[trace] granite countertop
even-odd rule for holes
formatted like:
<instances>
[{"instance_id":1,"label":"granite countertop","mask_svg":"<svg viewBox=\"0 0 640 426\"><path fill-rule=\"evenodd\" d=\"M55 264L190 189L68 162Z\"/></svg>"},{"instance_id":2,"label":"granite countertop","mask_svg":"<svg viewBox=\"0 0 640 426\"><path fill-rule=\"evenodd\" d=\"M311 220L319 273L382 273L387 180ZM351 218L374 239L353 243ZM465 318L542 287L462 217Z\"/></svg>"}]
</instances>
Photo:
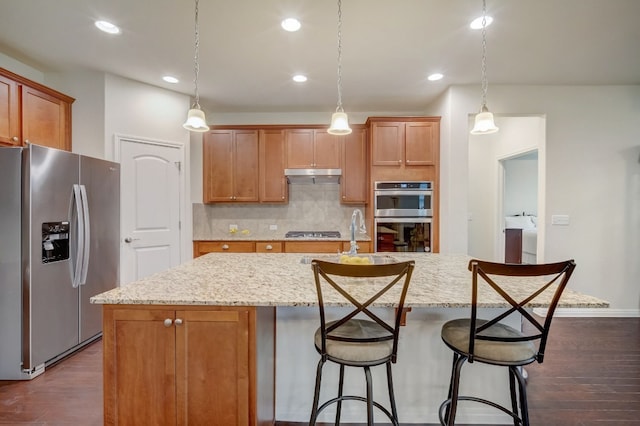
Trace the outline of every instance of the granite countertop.
<instances>
[{"instance_id":1,"label":"granite countertop","mask_svg":"<svg viewBox=\"0 0 640 426\"><path fill-rule=\"evenodd\" d=\"M90 302L100 304L204 305L233 306L317 306L316 291L310 264L301 262L304 256L323 258L330 256L326 254L308 255L289 253L210 253L163 272L92 297ZM471 298L471 275L467 268L469 257L465 255L451 255L424 253L391 253L399 261L413 259L416 263L406 300L406 307L469 307ZM572 291L567 288L559 304L566 308L605 308L609 306L607 301ZM491 295L478 306L485 307L505 307L505 303L497 296ZM344 299L337 295L325 297L325 306L346 306ZM393 306L396 299L379 299L375 306ZM526 287L522 290L522 298L529 294ZM531 307L545 307L543 302Z\"/></svg>"}]
</instances>

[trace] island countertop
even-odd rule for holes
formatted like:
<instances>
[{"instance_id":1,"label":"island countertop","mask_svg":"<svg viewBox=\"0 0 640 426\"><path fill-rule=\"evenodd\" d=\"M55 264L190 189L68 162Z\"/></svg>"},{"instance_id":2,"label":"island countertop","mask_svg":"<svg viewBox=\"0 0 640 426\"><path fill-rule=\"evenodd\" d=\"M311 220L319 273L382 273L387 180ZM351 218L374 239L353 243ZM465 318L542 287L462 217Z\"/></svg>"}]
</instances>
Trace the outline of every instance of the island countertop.
<instances>
[{"instance_id":1,"label":"island countertop","mask_svg":"<svg viewBox=\"0 0 640 426\"><path fill-rule=\"evenodd\" d=\"M210 253L178 266L140 280L92 297L90 302L99 304L186 305L249 306L317 306L317 296L310 264L300 262L304 258L327 258L328 254L308 255L288 253ZM415 260L415 267L406 300L406 307L469 307L471 298L471 274L467 268L470 257L466 255L458 255L423 253L390 253L397 260ZM572 291L570 282L561 299L559 306L565 308L607 308L609 303L598 298ZM499 296L488 294L479 307L503 307L507 306ZM349 304L343 299L335 298L324 301L326 306L345 306ZM391 306L398 301L381 299L375 306ZM530 289L525 286L519 291L524 297ZM531 307L545 307L545 300L538 304L532 304Z\"/></svg>"}]
</instances>

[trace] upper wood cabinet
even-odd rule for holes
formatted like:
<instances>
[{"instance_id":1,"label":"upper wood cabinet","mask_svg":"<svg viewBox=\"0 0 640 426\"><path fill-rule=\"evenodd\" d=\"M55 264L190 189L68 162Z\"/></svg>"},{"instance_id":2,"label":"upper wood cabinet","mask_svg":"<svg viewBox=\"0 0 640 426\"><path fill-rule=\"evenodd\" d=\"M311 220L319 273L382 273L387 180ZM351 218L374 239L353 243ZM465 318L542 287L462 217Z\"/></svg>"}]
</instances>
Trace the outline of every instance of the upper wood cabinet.
<instances>
[{"instance_id":1,"label":"upper wood cabinet","mask_svg":"<svg viewBox=\"0 0 640 426\"><path fill-rule=\"evenodd\" d=\"M71 151L71 105L74 99L56 91L0 68L0 145L8 145L21 146L27 143L31 143Z\"/></svg>"},{"instance_id":2,"label":"upper wood cabinet","mask_svg":"<svg viewBox=\"0 0 640 426\"><path fill-rule=\"evenodd\" d=\"M367 197L369 190L367 144L367 136L366 129L362 128L354 128L352 133L341 137L342 141L342 175L340 180L341 190L341 202L347 204L352 203L363 204L367 202Z\"/></svg>"},{"instance_id":3,"label":"upper wood cabinet","mask_svg":"<svg viewBox=\"0 0 640 426\"><path fill-rule=\"evenodd\" d=\"M269 203L284 203L288 202L288 187L284 171L286 161L285 150L285 141L284 130L280 129L268 129L259 131L259 167L260 171L259 188L259 198L260 202Z\"/></svg>"},{"instance_id":4,"label":"upper wood cabinet","mask_svg":"<svg viewBox=\"0 0 640 426\"><path fill-rule=\"evenodd\" d=\"M203 142L203 202L207 203L216 202L258 202L258 181L259 177L258 162L259 157L258 130L211 130L204 135Z\"/></svg>"},{"instance_id":5,"label":"upper wood cabinet","mask_svg":"<svg viewBox=\"0 0 640 426\"><path fill-rule=\"evenodd\" d=\"M341 168L340 158L341 154L340 147L340 137L327 133L326 129L285 129L286 151L286 168Z\"/></svg>"},{"instance_id":6,"label":"upper wood cabinet","mask_svg":"<svg viewBox=\"0 0 640 426\"><path fill-rule=\"evenodd\" d=\"M395 120L391 118L371 118L367 121L370 125L372 148L372 166L392 166L396 167L413 166L434 166L438 161L439 129L439 118L424 117L401 120Z\"/></svg>"}]
</instances>

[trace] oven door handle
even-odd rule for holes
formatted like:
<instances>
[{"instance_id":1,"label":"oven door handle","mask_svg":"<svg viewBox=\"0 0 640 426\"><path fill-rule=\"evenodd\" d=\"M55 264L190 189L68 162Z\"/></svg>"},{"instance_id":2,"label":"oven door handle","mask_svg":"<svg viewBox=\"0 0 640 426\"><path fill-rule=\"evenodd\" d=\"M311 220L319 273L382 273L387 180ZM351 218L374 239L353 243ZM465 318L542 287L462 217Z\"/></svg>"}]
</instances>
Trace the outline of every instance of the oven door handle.
<instances>
[{"instance_id":1,"label":"oven door handle","mask_svg":"<svg viewBox=\"0 0 640 426\"><path fill-rule=\"evenodd\" d=\"M375 196L433 196L433 190L375 190Z\"/></svg>"}]
</instances>

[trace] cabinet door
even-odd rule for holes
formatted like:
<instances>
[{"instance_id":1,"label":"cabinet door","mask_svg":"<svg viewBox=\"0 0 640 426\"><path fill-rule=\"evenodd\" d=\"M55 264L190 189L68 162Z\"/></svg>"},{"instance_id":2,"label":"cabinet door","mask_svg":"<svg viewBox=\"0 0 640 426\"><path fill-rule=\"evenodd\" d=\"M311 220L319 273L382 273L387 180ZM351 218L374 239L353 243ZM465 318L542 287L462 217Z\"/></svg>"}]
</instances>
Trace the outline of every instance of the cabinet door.
<instances>
[{"instance_id":1,"label":"cabinet door","mask_svg":"<svg viewBox=\"0 0 640 426\"><path fill-rule=\"evenodd\" d=\"M64 150L71 150L71 107L69 103L38 90L27 86L22 86L22 135L23 141Z\"/></svg>"},{"instance_id":2,"label":"cabinet door","mask_svg":"<svg viewBox=\"0 0 640 426\"><path fill-rule=\"evenodd\" d=\"M350 135L344 136L342 142L342 174L340 182L341 188L341 199L342 203L356 203L363 204L367 202L368 187L367 146L366 131L363 129L358 129L353 131Z\"/></svg>"},{"instance_id":3,"label":"cabinet door","mask_svg":"<svg viewBox=\"0 0 640 426\"><path fill-rule=\"evenodd\" d=\"M277 203L284 203L288 201L288 188L284 172L285 164L286 160L285 155L285 142L284 131L280 130L261 130L259 138L260 151L259 156L260 182L260 189L259 198L260 202Z\"/></svg>"},{"instance_id":4,"label":"cabinet door","mask_svg":"<svg viewBox=\"0 0 640 426\"><path fill-rule=\"evenodd\" d=\"M374 122L371 128L372 136L372 165L377 166L398 166L403 164L404 158L405 123L401 122Z\"/></svg>"},{"instance_id":5,"label":"cabinet door","mask_svg":"<svg viewBox=\"0 0 640 426\"><path fill-rule=\"evenodd\" d=\"M314 168L325 169L332 169L341 167L340 155L341 139L339 136L329 134L326 130L314 130Z\"/></svg>"},{"instance_id":6,"label":"cabinet door","mask_svg":"<svg viewBox=\"0 0 640 426\"><path fill-rule=\"evenodd\" d=\"M124 309L111 309L104 307L103 346L105 351L104 364L104 425L140 425L144 424L163 425L176 425L175 370L175 328L173 327L174 311L170 310ZM165 320L171 321L167 327Z\"/></svg>"},{"instance_id":7,"label":"cabinet door","mask_svg":"<svg viewBox=\"0 0 640 426\"><path fill-rule=\"evenodd\" d=\"M258 143L258 131L254 130L234 131L234 140L233 184L233 200L237 202L258 202L258 182L259 178L258 165L259 152Z\"/></svg>"},{"instance_id":8,"label":"cabinet door","mask_svg":"<svg viewBox=\"0 0 640 426\"><path fill-rule=\"evenodd\" d=\"M439 128L438 123L424 122L407 122L405 133L405 164L413 166L432 165L436 164L438 152L437 148Z\"/></svg>"},{"instance_id":9,"label":"cabinet door","mask_svg":"<svg viewBox=\"0 0 640 426\"><path fill-rule=\"evenodd\" d=\"M0 144L13 145L21 145L19 115L18 84L12 80L0 75Z\"/></svg>"},{"instance_id":10,"label":"cabinet door","mask_svg":"<svg viewBox=\"0 0 640 426\"><path fill-rule=\"evenodd\" d=\"M312 129L290 129L285 130L286 150L286 164L287 168L309 168L313 167L314 161L314 135Z\"/></svg>"},{"instance_id":11,"label":"cabinet door","mask_svg":"<svg viewBox=\"0 0 640 426\"><path fill-rule=\"evenodd\" d=\"M176 381L177 425L209 425L213 426L248 425L250 408L249 333L249 310L216 310L212 311L176 311ZM182 325L177 324L178 319L182 319Z\"/></svg>"},{"instance_id":12,"label":"cabinet door","mask_svg":"<svg viewBox=\"0 0 640 426\"><path fill-rule=\"evenodd\" d=\"M229 130L214 130L205 134L203 140L203 203L227 201L233 201L233 131Z\"/></svg>"}]
</instances>

